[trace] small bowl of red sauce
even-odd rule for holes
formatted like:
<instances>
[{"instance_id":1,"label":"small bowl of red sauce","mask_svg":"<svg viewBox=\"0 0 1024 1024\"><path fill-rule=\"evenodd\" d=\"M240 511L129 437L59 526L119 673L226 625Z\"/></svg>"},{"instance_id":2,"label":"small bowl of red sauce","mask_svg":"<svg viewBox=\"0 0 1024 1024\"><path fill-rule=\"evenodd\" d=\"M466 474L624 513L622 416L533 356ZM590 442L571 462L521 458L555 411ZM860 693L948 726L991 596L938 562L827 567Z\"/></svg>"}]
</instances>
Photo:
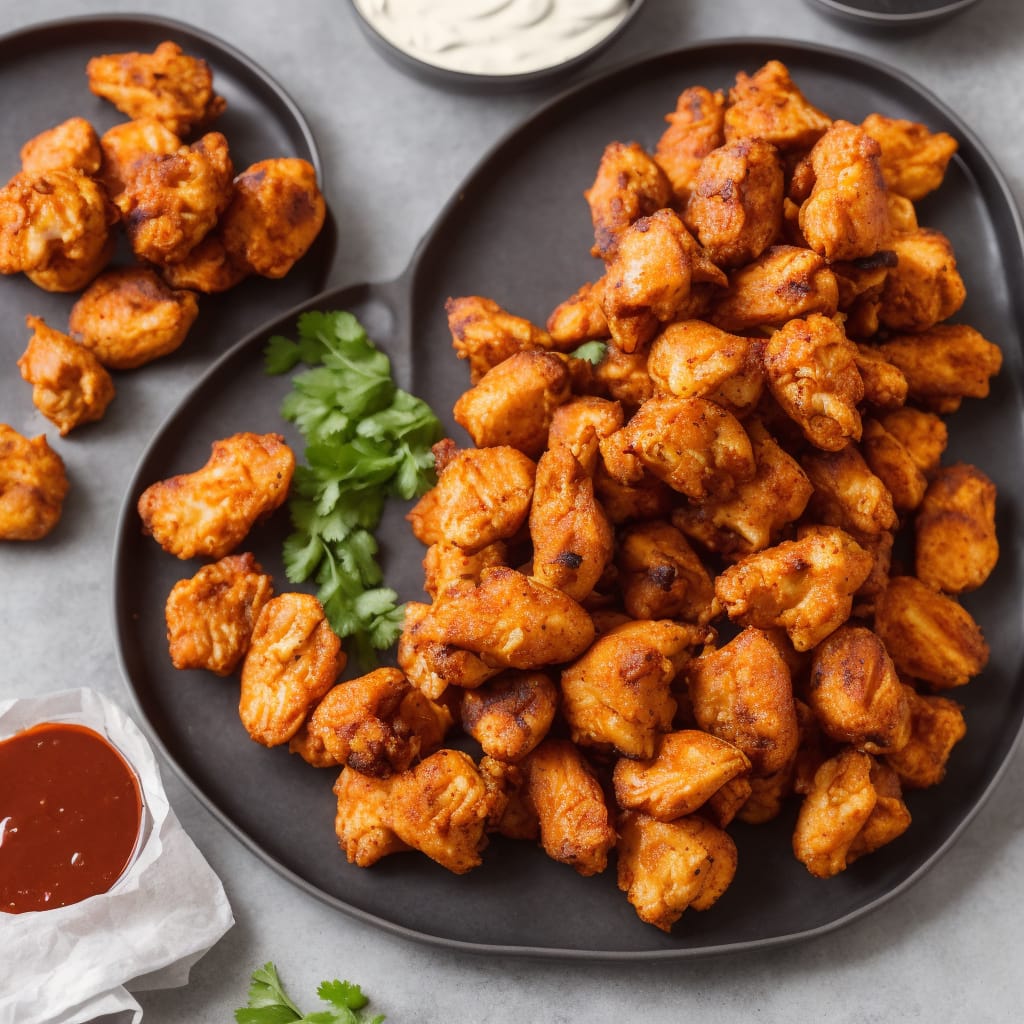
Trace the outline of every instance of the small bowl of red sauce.
<instances>
[{"instance_id":1,"label":"small bowl of red sauce","mask_svg":"<svg viewBox=\"0 0 1024 1024\"><path fill-rule=\"evenodd\" d=\"M40 723L0 740L0 912L17 914L65 907L112 890L124 876L143 847L146 811L139 779L131 765L109 739L99 731L76 722L59 720Z\"/></svg>"}]
</instances>

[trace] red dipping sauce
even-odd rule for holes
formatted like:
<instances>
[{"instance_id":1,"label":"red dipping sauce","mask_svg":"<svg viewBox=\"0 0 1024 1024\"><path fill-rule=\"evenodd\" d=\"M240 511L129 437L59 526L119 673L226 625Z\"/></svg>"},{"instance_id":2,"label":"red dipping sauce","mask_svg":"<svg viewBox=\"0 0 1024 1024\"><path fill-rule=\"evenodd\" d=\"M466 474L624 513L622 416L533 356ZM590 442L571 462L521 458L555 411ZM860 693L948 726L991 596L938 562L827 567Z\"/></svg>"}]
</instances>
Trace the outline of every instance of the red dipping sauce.
<instances>
[{"instance_id":1,"label":"red dipping sauce","mask_svg":"<svg viewBox=\"0 0 1024 1024\"><path fill-rule=\"evenodd\" d=\"M0 742L0 911L14 914L66 906L110 890L133 857L142 823L142 801L138 779L124 758L102 735L85 726L69 723L42 723Z\"/></svg>"}]
</instances>

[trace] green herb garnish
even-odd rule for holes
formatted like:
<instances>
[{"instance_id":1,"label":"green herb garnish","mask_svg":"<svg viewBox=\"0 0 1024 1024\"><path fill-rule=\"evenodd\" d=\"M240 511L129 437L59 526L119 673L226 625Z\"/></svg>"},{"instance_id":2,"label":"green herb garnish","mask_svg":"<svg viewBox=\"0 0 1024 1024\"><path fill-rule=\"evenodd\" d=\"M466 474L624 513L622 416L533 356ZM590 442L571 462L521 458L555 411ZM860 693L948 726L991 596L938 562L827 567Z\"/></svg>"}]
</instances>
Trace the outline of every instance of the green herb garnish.
<instances>
[{"instance_id":1,"label":"green herb garnish","mask_svg":"<svg viewBox=\"0 0 1024 1024\"><path fill-rule=\"evenodd\" d=\"M360 1012L368 1003L359 986L340 980L322 982L317 991L318 997L332 1008L304 1015L285 991L273 963L269 962L253 972L248 993L248 1005L235 1011L236 1024L380 1024L386 1019L382 1014L368 1018Z\"/></svg>"}]
</instances>

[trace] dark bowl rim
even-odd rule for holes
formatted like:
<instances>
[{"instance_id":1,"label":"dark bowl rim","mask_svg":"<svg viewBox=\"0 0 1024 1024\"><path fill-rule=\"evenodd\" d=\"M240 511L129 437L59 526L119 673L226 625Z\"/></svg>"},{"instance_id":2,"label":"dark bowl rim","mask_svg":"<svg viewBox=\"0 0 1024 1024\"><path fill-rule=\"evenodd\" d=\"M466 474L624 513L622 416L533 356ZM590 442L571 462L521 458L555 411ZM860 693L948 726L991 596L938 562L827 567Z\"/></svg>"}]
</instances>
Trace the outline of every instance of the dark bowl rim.
<instances>
[{"instance_id":1,"label":"dark bowl rim","mask_svg":"<svg viewBox=\"0 0 1024 1024\"><path fill-rule=\"evenodd\" d=\"M908 26L928 23L951 16L976 4L979 0L952 0L925 11L896 13L869 11L838 0L811 0L812 3L830 12L850 19L878 25L899 26Z\"/></svg>"}]
</instances>

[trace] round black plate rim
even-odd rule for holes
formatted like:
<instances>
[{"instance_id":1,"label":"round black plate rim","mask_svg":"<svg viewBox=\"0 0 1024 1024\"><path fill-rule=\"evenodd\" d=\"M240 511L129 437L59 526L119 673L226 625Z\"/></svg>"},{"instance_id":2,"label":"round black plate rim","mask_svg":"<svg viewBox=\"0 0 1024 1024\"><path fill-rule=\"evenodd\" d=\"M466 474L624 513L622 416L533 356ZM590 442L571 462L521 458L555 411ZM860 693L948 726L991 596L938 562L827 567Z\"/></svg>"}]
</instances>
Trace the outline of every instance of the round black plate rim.
<instances>
[{"instance_id":1,"label":"round black plate rim","mask_svg":"<svg viewBox=\"0 0 1024 1024\"><path fill-rule=\"evenodd\" d=\"M952 109L910 76L878 60L835 47L772 37L734 37L704 41L665 53L630 61L595 75L559 94L501 137L473 167L418 244L407 267L393 280L377 283L368 282L329 288L251 331L216 360L164 420L147 445L132 476L118 520L112 568L114 581L112 609L118 662L127 694L149 737L199 802L250 850L281 875L318 900L389 933L424 944L460 952L528 958L601 962L635 962L692 960L786 945L830 933L881 907L916 883L952 846L997 788L1024 736L1024 721L1020 722L1005 755L978 796L949 834L914 871L890 889L846 914L812 928L767 937L708 946L658 950L596 950L470 942L415 930L356 907L318 888L277 860L215 804L187 773L162 740L146 714L129 676L123 634L131 619L118 582L129 569L122 558L121 541L129 528L136 528L134 500L141 488L141 477L151 453L167 429L191 401L234 360L250 357L271 333L290 330L300 312L334 307L363 298L378 299L389 305L412 302L417 270L444 222L453 213L480 172L501 154L502 149L564 106L578 100L590 90L609 87L616 79L700 53L705 59L720 51L744 51L760 63L771 57L785 60L787 55L842 60L859 71L870 70L890 77L943 114L975 151L1003 203L1017 252L1024 259L1024 225L1007 181L977 136ZM395 334L407 327L401 308L396 311Z\"/></svg>"},{"instance_id":2,"label":"round black plate rim","mask_svg":"<svg viewBox=\"0 0 1024 1024\"><path fill-rule=\"evenodd\" d=\"M943 19L976 4L979 0L953 0L925 11L897 13L871 11L845 3L840 0L813 0L817 4L828 11L853 20L881 25L898 26L913 26Z\"/></svg>"}]
</instances>

